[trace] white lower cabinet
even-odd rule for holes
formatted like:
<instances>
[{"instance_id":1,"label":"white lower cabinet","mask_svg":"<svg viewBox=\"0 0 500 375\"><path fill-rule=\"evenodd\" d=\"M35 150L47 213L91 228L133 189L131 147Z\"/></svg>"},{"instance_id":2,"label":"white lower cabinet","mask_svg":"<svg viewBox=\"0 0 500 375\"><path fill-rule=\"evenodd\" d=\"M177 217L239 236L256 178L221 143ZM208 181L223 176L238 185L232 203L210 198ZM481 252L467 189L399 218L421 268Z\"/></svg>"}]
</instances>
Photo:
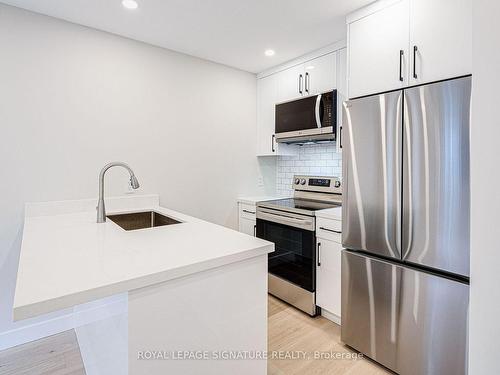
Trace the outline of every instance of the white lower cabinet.
<instances>
[{"instance_id":1,"label":"white lower cabinet","mask_svg":"<svg viewBox=\"0 0 500 375\"><path fill-rule=\"evenodd\" d=\"M256 221L255 219L241 218L240 216L239 223L239 231L246 234L253 236L255 236L256 226Z\"/></svg>"},{"instance_id":2,"label":"white lower cabinet","mask_svg":"<svg viewBox=\"0 0 500 375\"><path fill-rule=\"evenodd\" d=\"M243 233L253 236L256 236L256 205L249 204L245 203L238 203L238 230Z\"/></svg>"},{"instance_id":3,"label":"white lower cabinet","mask_svg":"<svg viewBox=\"0 0 500 375\"><path fill-rule=\"evenodd\" d=\"M340 235L332 231L333 236L330 235L321 237L321 233L328 229L317 230L317 240L316 249L317 253L316 274L316 304L328 313L334 317L326 316L340 325L341 311L341 258L342 246L340 242ZM331 220L332 223L337 223L340 228L340 221ZM330 220L323 220L324 223ZM330 225L330 227L335 227L335 225ZM338 242L333 239L338 238Z\"/></svg>"}]
</instances>

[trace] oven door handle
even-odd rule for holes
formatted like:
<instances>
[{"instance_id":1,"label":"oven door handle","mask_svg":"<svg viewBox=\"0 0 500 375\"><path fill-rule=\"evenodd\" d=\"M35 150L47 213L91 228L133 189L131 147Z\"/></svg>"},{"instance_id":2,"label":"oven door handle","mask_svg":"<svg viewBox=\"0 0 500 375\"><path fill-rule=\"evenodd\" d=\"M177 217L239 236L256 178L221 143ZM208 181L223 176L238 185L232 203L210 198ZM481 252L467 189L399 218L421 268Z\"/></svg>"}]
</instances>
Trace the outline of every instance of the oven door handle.
<instances>
[{"instance_id":1,"label":"oven door handle","mask_svg":"<svg viewBox=\"0 0 500 375\"><path fill-rule=\"evenodd\" d=\"M287 216L258 210L257 213L257 219L259 219L267 221L290 226L311 231L314 231L314 226L315 226L314 222L312 218L304 218L304 219Z\"/></svg>"},{"instance_id":2,"label":"oven door handle","mask_svg":"<svg viewBox=\"0 0 500 375\"><path fill-rule=\"evenodd\" d=\"M322 95L320 93L318 96L317 94L315 109L315 116L316 124L318 128L321 128L322 125L321 122L320 110L321 102Z\"/></svg>"}]
</instances>

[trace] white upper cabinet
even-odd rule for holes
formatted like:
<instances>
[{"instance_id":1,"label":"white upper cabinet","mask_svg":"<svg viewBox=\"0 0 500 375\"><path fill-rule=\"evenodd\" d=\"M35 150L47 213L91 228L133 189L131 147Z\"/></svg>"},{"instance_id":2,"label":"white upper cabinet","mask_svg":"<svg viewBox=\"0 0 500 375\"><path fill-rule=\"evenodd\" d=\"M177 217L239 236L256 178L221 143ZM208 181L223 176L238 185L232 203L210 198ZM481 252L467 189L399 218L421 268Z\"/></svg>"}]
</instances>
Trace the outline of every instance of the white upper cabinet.
<instances>
[{"instance_id":1,"label":"white upper cabinet","mask_svg":"<svg viewBox=\"0 0 500 375\"><path fill-rule=\"evenodd\" d=\"M472 70L472 53L471 0L381 0L355 12L348 16L348 89L350 98L378 93L409 86L470 74Z\"/></svg>"},{"instance_id":2,"label":"white upper cabinet","mask_svg":"<svg viewBox=\"0 0 500 375\"><path fill-rule=\"evenodd\" d=\"M284 102L300 98L305 96L317 94L331 90L336 88L337 82L336 72L337 56L337 52L332 52L325 55L321 56L291 67L277 73L278 79L278 102Z\"/></svg>"},{"instance_id":3,"label":"white upper cabinet","mask_svg":"<svg viewBox=\"0 0 500 375\"><path fill-rule=\"evenodd\" d=\"M296 146L284 144L278 144L275 139L275 105L277 102L278 76L275 74L257 80L257 156L288 155L292 155L296 153Z\"/></svg>"},{"instance_id":4,"label":"white upper cabinet","mask_svg":"<svg viewBox=\"0 0 500 375\"><path fill-rule=\"evenodd\" d=\"M347 92L347 48L341 48L337 53L337 62L336 66L337 74L336 72L337 80L336 85L338 94L337 117L337 133L336 150L338 153L342 151L342 133L343 129L342 106L343 101L347 100L348 95Z\"/></svg>"},{"instance_id":5,"label":"white upper cabinet","mask_svg":"<svg viewBox=\"0 0 500 375\"><path fill-rule=\"evenodd\" d=\"M348 73L349 97L351 98L390 90L402 87L407 84L408 54L408 43L409 27L408 22L409 0L400 0L381 10L370 14L353 22L348 25L348 58L349 62Z\"/></svg>"},{"instance_id":6,"label":"white upper cabinet","mask_svg":"<svg viewBox=\"0 0 500 375\"><path fill-rule=\"evenodd\" d=\"M276 74L278 81L278 93L277 102L283 102L298 98L299 98L305 94L305 74L302 63L300 64L284 70Z\"/></svg>"},{"instance_id":7,"label":"white upper cabinet","mask_svg":"<svg viewBox=\"0 0 500 375\"><path fill-rule=\"evenodd\" d=\"M347 99L347 48L342 48L337 52L336 77L337 75L336 83L336 87L341 98L343 100Z\"/></svg>"},{"instance_id":8,"label":"white upper cabinet","mask_svg":"<svg viewBox=\"0 0 500 375\"><path fill-rule=\"evenodd\" d=\"M336 75L337 63L337 53L333 52L309 61L303 64L304 70L304 90L306 95L313 95L322 93L333 89L337 87L337 79Z\"/></svg>"},{"instance_id":9,"label":"white upper cabinet","mask_svg":"<svg viewBox=\"0 0 500 375\"><path fill-rule=\"evenodd\" d=\"M274 136L275 116L275 108L274 108L277 97L277 79L276 75L272 75L257 80L257 155L261 156L272 155L276 152Z\"/></svg>"},{"instance_id":10,"label":"white upper cabinet","mask_svg":"<svg viewBox=\"0 0 500 375\"><path fill-rule=\"evenodd\" d=\"M472 27L471 22L472 0L410 0L410 51L411 55L410 74L411 85L419 84L470 74L472 70Z\"/></svg>"}]
</instances>

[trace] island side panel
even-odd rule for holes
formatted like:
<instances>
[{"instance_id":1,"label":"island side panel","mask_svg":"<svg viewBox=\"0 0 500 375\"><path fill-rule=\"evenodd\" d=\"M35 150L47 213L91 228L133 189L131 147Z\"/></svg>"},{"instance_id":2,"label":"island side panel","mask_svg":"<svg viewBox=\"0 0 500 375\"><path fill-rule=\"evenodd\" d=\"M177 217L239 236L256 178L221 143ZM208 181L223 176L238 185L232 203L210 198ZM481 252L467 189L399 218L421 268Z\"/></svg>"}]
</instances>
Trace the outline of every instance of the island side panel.
<instances>
[{"instance_id":1,"label":"island side panel","mask_svg":"<svg viewBox=\"0 0 500 375\"><path fill-rule=\"evenodd\" d=\"M215 356L221 356L225 350L234 353L264 353L267 349L267 254L148 287L129 292L129 375L150 374L167 374L264 375L267 371L267 363L265 359L231 360L216 360ZM156 355L152 351L163 351L166 355L186 356L188 352L206 356L210 358L194 360L182 359L146 359Z\"/></svg>"}]
</instances>

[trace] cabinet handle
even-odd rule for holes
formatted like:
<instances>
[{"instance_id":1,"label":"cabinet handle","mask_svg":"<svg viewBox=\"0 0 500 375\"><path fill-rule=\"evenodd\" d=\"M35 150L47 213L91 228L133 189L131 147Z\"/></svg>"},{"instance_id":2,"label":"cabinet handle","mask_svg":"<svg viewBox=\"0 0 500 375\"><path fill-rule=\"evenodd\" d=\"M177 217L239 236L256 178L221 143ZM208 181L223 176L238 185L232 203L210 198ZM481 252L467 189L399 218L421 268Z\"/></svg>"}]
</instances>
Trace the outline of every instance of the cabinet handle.
<instances>
[{"instance_id":1,"label":"cabinet handle","mask_svg":"<svg viewBox=\"0 0 500 375\"><path fill-rule=\"evenodd\" d=\"M340 126L339 133L339 139L340 147L342 150L342 132L343 128L344 127Z\"/></svg>"},{"instance_id":2,"label":"cabinet handle","mask_svg":"<svg viewBox=\"0 0 500 375\"><path fill-rule=\"evenodd\" d=\"M321 266L321 244L322 243L318 242L317 249L317 265L318 267Z\"/></svg>"},{"instance_id":3,"label":"cabinet handle","mask_svg":"<svg viewBox=\"0 0 500 375\"><path fill-rule=\"evenodd\" d=\"M309 93L310 79L309 74L307 71L305 74L305 89L306 93Z\"/></svg>"},{"instance_id":4,"label":"cabinet handle","mask_svg":"<svg viewBox=\"0 0 500 375\"><path fill-rule=\"evenodd\" d=\"M275 150L275 146L274 148L275 140L275 134L272 134L272 151L274 154Z\"/></svg>"},{"instance_id":5,"label":"cabinet handle","mask_svg":"<svg viewBox=\"0 0 500 375\"><path fill-rule=\"evenodd\" d=\"M335 230L326 228L325 227L321 227L318 229L323 230L339 234L340 234L343 232Z\"/></svg>"},{"instance_id":6,"label":"cabinet handle","mask_svg":"<svg viewBox=\"0 0 500 375\"><path fill-rule=\"evenodd\" d=\"M402 83L404 79L402 73L402 67L404 51L402 50L400 50L399 57L399 79Z\"/></svg>"},{"instance_id":7,"label":"cabinet handle","mask_svg":"<svg viewBox=\"0 0 500 375\"><path fill-rule=\"evenodd\" d=\"M299 93L301 94L303 93L302 88L302 82L303 76L301 73L299 76Z\"/></svg>"},{"instance_id":8,"label":"cabinet handle","mask_svg":"<svg viewBox=\"0 0 500 375\"><path fill-rule=\"evenodd\" d=\"M413 78L416 79L418 78L416 71L416 57L418 49L419 48L415 45L413 48Z\"/></svg>"},{"instance_id":9,"label":"cabinet handle","mask_svg":"<svg viewBox=\"0 0 500 375\"><path fill-rule=\"evenodd\" d=\"M254 225L254 237L256 237L256 225Z\"/></svg>"},{"instance_id":10,"label":"cabinet handle","mask_svg":"<svg viewBox=\"0 0 500 375\"><path fill-rule=\"evenodd\" d=\"M250 210L243 209L242 211L246 213L252 214L256 214L256 212L248 211Z\"/></svg>"}]
</instances>

